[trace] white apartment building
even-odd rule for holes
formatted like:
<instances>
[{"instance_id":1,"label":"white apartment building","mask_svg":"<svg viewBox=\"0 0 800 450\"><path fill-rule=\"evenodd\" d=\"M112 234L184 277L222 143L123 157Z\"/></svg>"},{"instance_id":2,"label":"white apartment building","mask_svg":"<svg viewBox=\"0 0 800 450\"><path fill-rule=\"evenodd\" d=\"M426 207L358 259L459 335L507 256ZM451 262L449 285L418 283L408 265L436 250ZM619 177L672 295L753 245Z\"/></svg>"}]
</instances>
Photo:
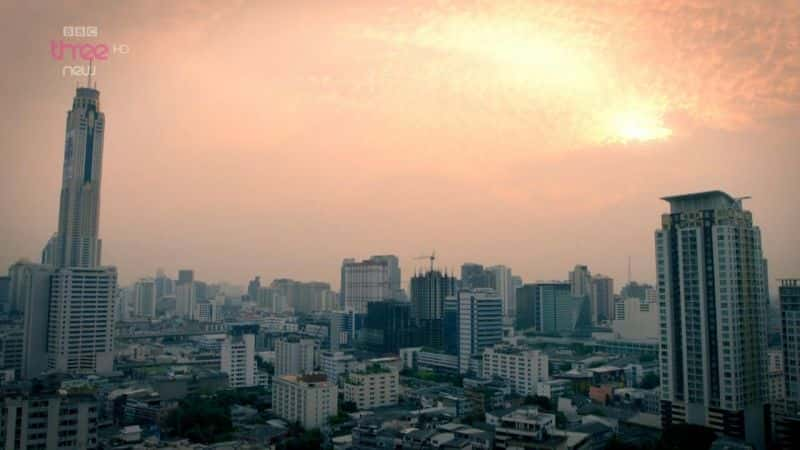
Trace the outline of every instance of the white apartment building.
<instances>
[{"instance_id":1,"label":"white apartment building","mask_svg":"<svg viewBox=\"0 0 800 450\"><path fill-rule=\"evenodd\" d=\"M338 413L338 390L335 384L328 381L326 375L319 373L301 375L285 375L275 377L273 381L273 410L276 415L289 422L298 422L306 429L318 428L327 422L328 418Z\"/></svg>"},{"instance_id":2,"label":"white apartment building","mask_svg":"<svg viewBox=\"0 0 800 450\"><path fill-rule=\"evenodd\" d=\"M659 318L658 303L654 302L644 301L638 298L627 298L614 301L614 308L615 312L612 324L612 328L613 332L616 336L628 339L653 339L658 338L659 330Z\"/></svg>"},{"instance_id":3,"label":"white apartment building","mask_svg":"<svg viewBox=\"0 0 800 450\"><path fill-rule=\"evenodd\" d=\"M156 290L155 281L150 278L145 278L137 281L134 286L134 312L136 316L143 318L156 318Z\"/></svg>"},{"instance_id":4,"label":"white apartment building","mask_svg":"<svg viewBox=\"0 0 800 450\"><path fill-rule=\"evenodd\" d=\"M320 368L323 373L325 373L329 380L334 383L338 383L340 377L349 373L355 366L357 362L352 354L341 352L322 352L320 355Z\"/></svg>"},{"instance_id":5,"label":"white apartment building","mask_svg":"<svg viewBox=\"0 0 800 450\"><path fill-rule=\"evenodd\" d=\"M48 368L57 372L80 373L109 373L113 371L114 353L114 345L115 309L117 297L117 273L115 267L105 267L85 268L74 267L58 269L52 277L48 324Z\"/></svg>"},{"instance_id":6,"label":"white apartment building","mask_svg":"<svg viewBox=\"0 0 800 450\"><path fill-rule=\"evenodd\" d=\"M488 379L498 377L508 384L512 391L520 395L536 395L538 384L549 379L548 356L539 350L527 350L502 344L483 350L482 377Z\"/></svg>"},{"instance_id":7,"label":"white apartment building","mask_svg":"<svg viewBox=\"0 0 800 450\"><path fill-rule=\"evenodd\" d=\"M228 334L222 343L220 351L220 371L228 375L229 386L233 388L255 386L256 384L255 339L255 335L250 333L240 334Z\"/></svg>"},{"instance_id":8,"label":"white apartment building","mask_svg":"<svg viewBox=\"0 0 800 450\"><path fill-rule=\"evenodd\" d=\"M288 374L298 375L313 372L315 368L315 354L317 350L317 345L314 339L300 338L296 336L291 336L278 340L275 344L275 351L276 355L275 366L275 372L276 376Z\"/></svg>"},{"instance_id":9,"label":"white apartment building","mask_svg":"<svg viewBox=\"0 0 800 450\"><path fill-rule=\"evenodd\" d=\"M351 401L355 403L359 410L367 410L397 404L399 393L399 375L397 371L383 365L376 363L351 372L344 381L343 385L345 401Z\"/></svg>"},{"instance_id":10,"label":"white apartment building","mask_svg":"<svg viewBox=\"0 0 800 450\"><path fill-rule=\"evenodd\" d=\"M8 391L0 392L0 445L6 449L77 449L82 450L98 448L97 435L98 401L94 395L80 394L75 395L59 393L57 390L48 388L46 392L35 393L22 391L14 392Z\"/></svg>"}]
</instances>

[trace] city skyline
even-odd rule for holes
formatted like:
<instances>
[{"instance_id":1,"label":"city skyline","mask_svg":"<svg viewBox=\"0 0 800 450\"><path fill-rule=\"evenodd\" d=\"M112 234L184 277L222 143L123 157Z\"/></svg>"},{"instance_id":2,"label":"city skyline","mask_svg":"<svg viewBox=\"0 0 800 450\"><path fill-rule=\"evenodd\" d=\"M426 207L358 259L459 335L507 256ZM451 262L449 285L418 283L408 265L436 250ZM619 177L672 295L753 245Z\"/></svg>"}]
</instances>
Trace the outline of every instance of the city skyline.
<instances>
[{"instance_id":1,"label":"city skyline","mask_svg":"<svg viewBox=\"0 0 800 450\"><path fill-rule=\"evenodd\" d=\"M464 261L507 265L526 281L559 279L578 262L624 283L631 255L634 279L653 283L655 272L652 233L665 195L720 189L737 196L753 196L746 204L761 220L772 280L795 276L800 238L794 230L800 211L790 206L798 186L793 170L800 158L795 146L800 137L791 120L797 113L797 30L785 25L800 13L789 1L713 14L678 5L665 8L663 19L655 20L649 5L626 8L614 3L596 12L607 39L591 45L592 32L574 29L593 15L581 1L569 7L503 1L496 8L474 4L431 6L430 16L396 10L379 1L361 9L304 3L271 7L246 4L166 8L152 21L144 1L122 17L114 5L87 7L24 5L9 11L13 23L2 31L5 42L19 42L6 53L22 70L10 72L0 131L6 138L0 188L11 194L0 198L0 210L14 212L0 224L0 263L9 266L23 256L34 261L56 226L64 104L80 78L64 77L46 49L67 24L97 25L99 42L126 44L131 52L98 62L95 80L103 94L103 109L113 120L106 135L102 217L105 261L118 267L121 283L128 284L162 266L171 273L189 266L203 277L243 284L254 274L338 283L341 258L377 254L397 254L406 280L414 270L414 257L436 249L440 267L456 270ZM575 97L592 95L603 82L644 112L615 128L617 136L596 135L592 111L598 104ZM687 36L670 43L641 38L641 29L625 25L630 17L671 35L687 28ZM534 77L542 64L559 63L575 71L574 86L564 85L550 69ZM706 90L701 80L679 74L693 63L720 87ZM703 41L709 61L694 58L689 43ZM299 30L291 25L299 20L318 25ZM614 69L616 64L639 68L630 74ZM525 22L541 16L539 33ZM665 101L648 108L653 96ZM405 99L417 102L413 113ZM451 56L430 59L439 51ZM532 52L542 60L522 58Z\"/></svg>"}]
</instances>

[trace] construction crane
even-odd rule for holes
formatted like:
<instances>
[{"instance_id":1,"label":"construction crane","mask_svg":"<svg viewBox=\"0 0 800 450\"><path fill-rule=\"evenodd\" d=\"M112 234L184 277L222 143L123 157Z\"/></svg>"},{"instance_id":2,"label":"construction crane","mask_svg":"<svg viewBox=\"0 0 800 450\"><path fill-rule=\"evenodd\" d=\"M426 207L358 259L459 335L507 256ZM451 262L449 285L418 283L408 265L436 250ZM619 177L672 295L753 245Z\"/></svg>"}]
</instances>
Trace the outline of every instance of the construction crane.
<instances>
[{"instance_id":1,"label":"construction crane","mask_svg":"<svg viewBox=\"0 0 800 450\"><path fill-rule=\"evenodd\" d=\"M430 261L430 271L433 272L434 266L434 261L436 257L435 249L430 255L423 255L413 258L414 260L429 259Z\"/></svg>"}]
</instances>

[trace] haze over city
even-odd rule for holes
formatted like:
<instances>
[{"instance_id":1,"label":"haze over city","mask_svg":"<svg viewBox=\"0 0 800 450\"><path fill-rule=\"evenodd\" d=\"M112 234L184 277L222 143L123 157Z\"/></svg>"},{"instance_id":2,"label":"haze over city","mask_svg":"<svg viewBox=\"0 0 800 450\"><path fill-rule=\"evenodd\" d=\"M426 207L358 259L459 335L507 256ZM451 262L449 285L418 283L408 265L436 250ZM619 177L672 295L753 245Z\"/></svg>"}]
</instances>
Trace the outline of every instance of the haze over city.
<instances>
[{"instance_id":1,"label":"haze over city","mask_svg":"<svg viewBox=\"0 0 800 450\"><path fill-rule=\"evenodd\" d=\"M2 83L0 197L0 265L7 266L23 256L35 261L56 226L63 147L64 113L82 77L64 76L48 47L66 25L97 25L97 42L128 45L130 52L97 62L95 79L107 118L101 215L104 261L117 267L124 284L163 268L172 273L189 266L205 279L245 283L253 274L332 282L336 287L342 258L385 253L398 254L406 279L426 262L411 259L436 249L438 266L456 269L465 261L508 265L525 280L562 279L577 261L623 281L630 255L634 280L655 280L653 233L668 206L659 197L721 188L735 196L753 196L744 202L761 228L772 279L791 275L800 262L796 209L800 98L800 5L793 1L575 2L517 1L481 2L300 1L296 2L38 2L0 6L5 70Z\"/></svg>"}]
</instances>

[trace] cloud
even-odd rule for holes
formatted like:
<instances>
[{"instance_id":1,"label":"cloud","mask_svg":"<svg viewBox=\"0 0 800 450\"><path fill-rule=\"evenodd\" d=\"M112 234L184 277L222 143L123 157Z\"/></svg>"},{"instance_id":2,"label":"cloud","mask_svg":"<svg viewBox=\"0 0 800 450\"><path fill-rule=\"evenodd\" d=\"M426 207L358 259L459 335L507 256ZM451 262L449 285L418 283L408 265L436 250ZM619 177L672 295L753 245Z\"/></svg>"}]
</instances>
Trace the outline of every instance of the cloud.
<instances>
[{"instance_id":1,"label":"cloud","mask_svg":"<svg viewBox=\"0 0 800 450\"><path fill-rule=\"evenodd\" d=\"M403 10L391 10L377 25L352 27L349 31L358 38L382 43L388 50L370 77L371 94L383 95L375 104L389 105L413 91L424 91L438 126L457 127L467 124L491 128L498 133L539 133L556 149L620 140L630 125L618 126L618 117L640 117L641 128L663 131L674 125L663 121L677 116L689 119L690 125L674 131L682 135L697 127L737 130L800 114L800 50L800 3L789 1L647 1L639 2L574 0L570 2L537 1L441 2L437 8L418 9L412 16ZM334 80L349 99L361 81ZM635 137L641 129L628 134Z\"/></svg>"}]
</instances>

